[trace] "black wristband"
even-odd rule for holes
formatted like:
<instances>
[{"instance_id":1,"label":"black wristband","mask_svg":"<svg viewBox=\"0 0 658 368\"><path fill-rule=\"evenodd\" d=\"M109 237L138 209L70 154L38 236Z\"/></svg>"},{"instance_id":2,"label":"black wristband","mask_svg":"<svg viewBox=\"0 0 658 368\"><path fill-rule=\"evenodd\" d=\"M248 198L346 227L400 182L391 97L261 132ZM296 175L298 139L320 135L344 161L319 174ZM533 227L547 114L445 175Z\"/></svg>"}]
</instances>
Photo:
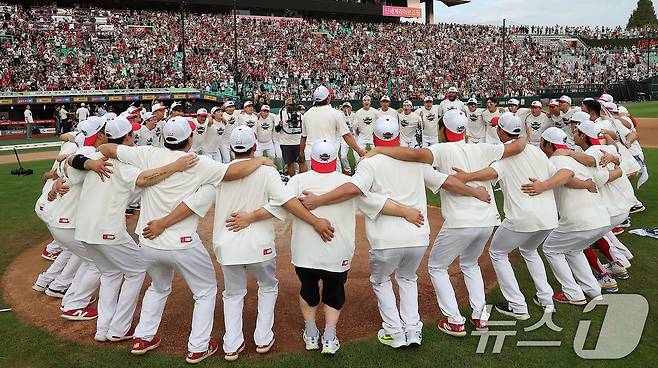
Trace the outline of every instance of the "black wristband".
<instances>
[{"instance_id":1,"label":"black wristband","mask_svg":"<svg viewBox=\"0 0 658 368\"><path fill-rule=\"evenodd\" d=\"M86 170L84 166L84 164L89 158L81 154L77 154L72 160L71 162L71 166L77 169L82 170Z\"/></svg>"}]
</instances>

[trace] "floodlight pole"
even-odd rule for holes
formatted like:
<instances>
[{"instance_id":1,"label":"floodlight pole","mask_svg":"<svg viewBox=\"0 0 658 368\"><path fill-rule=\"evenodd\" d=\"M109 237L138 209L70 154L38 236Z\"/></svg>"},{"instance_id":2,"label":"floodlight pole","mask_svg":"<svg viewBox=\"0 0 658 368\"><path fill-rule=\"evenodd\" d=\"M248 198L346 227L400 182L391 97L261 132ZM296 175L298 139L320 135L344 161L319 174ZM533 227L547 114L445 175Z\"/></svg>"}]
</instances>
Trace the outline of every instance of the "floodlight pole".
<instances>
[{"instance_id":1,"label":"floodlight pole","mask_svg":"<svg viewBox=\"0 0 658 368\"><path fill-rule=\"evenodd\" d=\"M234 93L239 96L238 87L239 79L240 77L238 69L237 32L237 0L233 0L233 22L234 44L234 58L233 62L234 74Z\"/></svg>"},{"instance_id":2,"label":"floodlight pole","mask_svg":"<svg viewBox=\"0 0 658 368\"><path fill-rule=\"evenodd\" d=\"M503 43L502 52L502 85L503 89L502 91L504 97L506 90L506 50L507 40L506 23L506 19L503 19L502 32L503 32L502 39Z\"/></svg>"},{"instance_id":3,"label":"floodlight pole","mask_svg":"<svg viewBox=\"0 0 658 368\"><path fill-rule=\"evenodd\" d=\"M185 5L185 1L183 0L181 3L181 7L180 9L181 13L180 20L181 32L182 36L181 38L182 54L183 52L182 59L182 65L183 83L183 87L186 87L187 77L186 71L187 67L186 52L185 21L184 23L185 11L184 9Z\"/></svg>"}]
</instances>

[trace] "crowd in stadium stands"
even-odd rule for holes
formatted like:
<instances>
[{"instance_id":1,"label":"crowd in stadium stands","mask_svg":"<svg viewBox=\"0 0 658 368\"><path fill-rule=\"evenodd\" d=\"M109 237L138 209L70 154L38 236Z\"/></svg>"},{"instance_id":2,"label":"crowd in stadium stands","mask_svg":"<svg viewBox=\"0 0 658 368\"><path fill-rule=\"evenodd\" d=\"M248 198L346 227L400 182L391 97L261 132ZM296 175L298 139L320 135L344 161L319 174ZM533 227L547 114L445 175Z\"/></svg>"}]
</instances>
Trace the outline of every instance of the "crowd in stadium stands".
<instances>
[{"instance_id":1,"label":"crowd in stadium stands","mask_svg":"<svg viewBox=\"0 0 658 368\"><path fill-rule=\"evenodd\" d=\"M255 19L248 17L238 17L238 69L243 91L277 100L292 96L297 99L310 99L314 87L321 83L333 87L339 99L359 99L366 94L375 97L390 93L394 99L411 99L443 91L449 86L457 86L464 96L502 96L503 46L506 42L506 95L530 95L538 88L562 83L607 83L627 79L639 79L647 75L644 52L638 48L613 50L568 46L559 42L544 42L530 35L583 34L596 38L604 34L622 36L626 30L602 28L513 26L507 39L502 36L502 28L497 26L445 24L427 25L408 23L367 23L329 20ZM233 18L229 15L188 13L185 19L185 58L183 57L180 15L175 11L82 9L0 6L0 43L5 51L0 56L0 89L4 91L117 89L185 86L226 93L232 92L234 84Z\"/></svg>"},{"instance_id":2,"label":"crowd in stadium stands","mask_svg":"<svg viewBox=\"0 0 658 368\"><path fill-rule=\"evenodd\" d=\"M595 27L583 26L573 27L575 26L560 26L558 25L550 27L544 26L529 26L522 25L510 27L511 32L523 34L546 35L577 35L585 38L602 39L656 37L658 34L658 30L648 26L644 28L626 29L620 26L614 27L607 27L599 26Z\"/></svg>"}]
</instances>

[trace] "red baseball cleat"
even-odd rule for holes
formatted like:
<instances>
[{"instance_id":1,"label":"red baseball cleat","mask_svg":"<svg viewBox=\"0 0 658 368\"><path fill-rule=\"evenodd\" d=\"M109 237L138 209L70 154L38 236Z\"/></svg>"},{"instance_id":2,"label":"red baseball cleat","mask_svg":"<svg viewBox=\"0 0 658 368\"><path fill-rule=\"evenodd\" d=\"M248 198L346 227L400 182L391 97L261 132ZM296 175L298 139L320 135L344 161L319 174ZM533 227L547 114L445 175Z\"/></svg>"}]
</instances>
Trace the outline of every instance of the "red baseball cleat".
<instances>
[{"instance_id":1,"label":"red baseball cleat","mask_svg":"<svg viewBox=\"0 0 658 368\"><path fill-rule=\"evenodd\" d=\"M161 341L159 337L154 336L151 341L147 341L147 340L139 338L133 338L133 344L131 350L131 354L136 355L142 355L148 352L148 351L156 349L160 344Z\"/></svg>"},{"instance_id":2,"label":"red baseball cleat","mask_svg":"<svg viewBox=\"0 0 658 368\"><path fill-rule=\"evenodd\" d=\"M452 336L459 337L465 337L467 334L464 324L455 324L449 323L447 319L443 319L438 324L438 328L443 332Z\"/></svg>"},{"instance_id":3,"label":"red baseball cleat","mask_svg":"<svg viewBox=\"0 0 658 368\"><path fill-rule=\"evenodd\" d=\"M555 292L553 296L553 300L557 302L565 304L578 305L583 305L587 304L587 303L586 299L578 300L571 300L564 294L565 293L561 291L559 292Z\"/></svg>"},{"instance_id":4,"label":"red baseball cleat","mask_svg":"<svg viewBox=\"0 0 658 368\"><path fill-rule=\"evenodd\" d=\"M197 352L195 353L189 352L186 358L186 362L191 364L198 363L202 361L208 357L216 353L218 349L218 344L215 339L211 338L209 341L207 350L203 352Z\"/></svg>"},{"instance_id":5,"label":"red baseball cleat","mask_svg":"<svg viewBox=\"0 0 658 368\"><path fill-rule=\"evenodd\" d=\"M90 320L94 319L98 317L97 310L94 308L87 307L85 308L76 309L65 311L61 314L61 317L67 320L74 321L83 321Z\"/></svg>"}]
</instances>

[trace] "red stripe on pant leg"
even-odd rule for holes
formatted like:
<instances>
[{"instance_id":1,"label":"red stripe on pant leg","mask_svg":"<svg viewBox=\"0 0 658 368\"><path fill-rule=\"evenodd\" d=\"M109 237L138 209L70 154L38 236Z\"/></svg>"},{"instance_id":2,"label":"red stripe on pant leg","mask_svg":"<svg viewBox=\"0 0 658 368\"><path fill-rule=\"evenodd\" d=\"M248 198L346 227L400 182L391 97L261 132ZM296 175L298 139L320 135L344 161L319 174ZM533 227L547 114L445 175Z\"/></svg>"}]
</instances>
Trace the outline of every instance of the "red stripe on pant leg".
<instances>
[{"instance_id":1,"label":"red stripe on pant leg","mask_svg":"<svg viewBox=\"0 0 658 368\"><path fill-rule=\"evenodd\" d=\"M588 247L582 251L585 255L591 268L597 272L599 273L603 273L603 271L600 267L599 264L599 260L597 255L595 251L591 247Z\"/></svg>"}]
</instances>

